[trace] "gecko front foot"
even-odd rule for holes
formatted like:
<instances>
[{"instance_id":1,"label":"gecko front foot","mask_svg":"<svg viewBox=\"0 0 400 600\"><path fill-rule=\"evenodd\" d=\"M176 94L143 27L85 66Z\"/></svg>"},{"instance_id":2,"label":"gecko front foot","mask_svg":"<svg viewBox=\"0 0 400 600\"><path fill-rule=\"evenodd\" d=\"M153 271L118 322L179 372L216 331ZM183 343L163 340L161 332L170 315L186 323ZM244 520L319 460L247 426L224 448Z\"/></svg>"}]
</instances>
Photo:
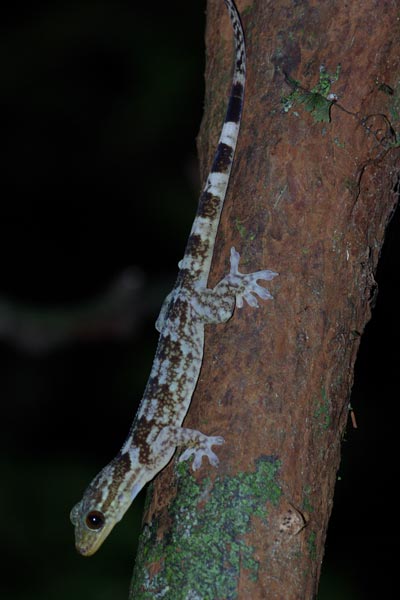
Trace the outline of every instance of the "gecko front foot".
<instances>
[{"instance_id":1,"label":"gecko front foot","mask_svg":"<svg viewBox=\"0 0 400 600\"><path fill-rule=\"evenodd\" d=\"M263 270L247 274L240 273L238 269L240 257L240 255L232 246L230 260L230 272L226 279L227 282L235 288L234 292L236 297L236 304L238 308L242 308L244 299L251 307L259 307L256 295L265 300L274 298L267 289L257 284L257 280L271 281L278 273L268 270Z\"/></svg>"},{"instance_id":2,"label":"gecko front foot","mask_svg":"<svg viewBox=\"0 0 400 600\"><path fill-rule=\"evenodd\" d=\"M212 466L217 467L219 463L219 460L217 456L212 450L212 445L222 445L224 442L224 438L220 436L206 436L199 433L199 435L195 442L195 445L188 448L183 452L178 461L181 462L187 460L194 454L194 460L192 465L192 469L195 470L199 469L201 465L203 456L206 456Z\"/></svg>"}]
</instances>

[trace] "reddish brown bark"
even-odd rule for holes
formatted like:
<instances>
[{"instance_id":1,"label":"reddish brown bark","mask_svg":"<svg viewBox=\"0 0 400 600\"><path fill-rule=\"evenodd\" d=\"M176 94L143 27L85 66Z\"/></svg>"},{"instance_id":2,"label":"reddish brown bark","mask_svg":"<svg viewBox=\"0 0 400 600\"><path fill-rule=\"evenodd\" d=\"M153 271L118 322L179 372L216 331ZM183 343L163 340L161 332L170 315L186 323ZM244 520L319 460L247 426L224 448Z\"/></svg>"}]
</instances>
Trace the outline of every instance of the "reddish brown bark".
<instances>
[{"instance_id":1,"label":"reddish brown bark","mask_svg":"<svg viewBox=\"0 0 400 600\"><path fill-rule=\"evenodd\" d=\"M315 2L237 2L243 16L248 52L248 72L244 117L230 187L220 227L210 285L214 285L227 271L230 246L235 245L242 255L242 271L270 268L281 273L269 286L275 298L255 311L248 307L236 312L229 323L207 328L204 364L186 424L212 435L223 434L227 442L219 452L221 462L217 477L253 471L260 455L279 460L278 482L281 492L278 504L269 503L267 520L254 517L245 538L258 565L257 577L250 577L248 568L239 568L235 590L238 598L301 600L315 598L339 463L341 439L348 419L348 404L360 335L370 316L370 304L374 289L374 275L386 225L396 203L400 166L397 133L400 129L399 51L400 32L397 2ZM232 59L230 24L221 0L209 0L207 22L206 110L199 139L202 173L207 171L224 111ZM341 62L340 78L331 87L339 99L330 107L331 122L323 122L300 101L286 113L280 99L294 91L287 81L296 80L309 93L319 81L321 64L333 73ZM158 478L147 520L159 520L159 540L169 534L170 520L167 504L174 475L170 466ZM210 476L210 467L202 468L199 478Z\"/></svg>"}]
</instances>

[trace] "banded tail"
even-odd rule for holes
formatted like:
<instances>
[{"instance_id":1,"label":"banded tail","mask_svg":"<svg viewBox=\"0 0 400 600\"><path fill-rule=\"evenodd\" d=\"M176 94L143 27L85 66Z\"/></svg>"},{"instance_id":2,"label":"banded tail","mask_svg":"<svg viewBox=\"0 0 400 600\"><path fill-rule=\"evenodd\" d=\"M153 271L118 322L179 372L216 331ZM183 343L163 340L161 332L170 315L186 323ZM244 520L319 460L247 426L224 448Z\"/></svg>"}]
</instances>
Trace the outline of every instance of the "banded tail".
<instances>
[{"instance_id":1,"label":"banded tail","mask_svg":"<svg viewBox=\"0 0 400 600\"><path fill-rule=\"evenodd\" d=\"M209 274L218 226L229 181L240 127L244 96L246 65L246 57L244 33L238 10L233 0L224 0L229 13L234 34L235 50L235 58L232 85L225 118L214 159L205 185L200 197L198 208L186 248L184 257L179 266L181 270L188 270L191 275L195 275L197 281L206 286Z\"/></svg>"}]
</instances>

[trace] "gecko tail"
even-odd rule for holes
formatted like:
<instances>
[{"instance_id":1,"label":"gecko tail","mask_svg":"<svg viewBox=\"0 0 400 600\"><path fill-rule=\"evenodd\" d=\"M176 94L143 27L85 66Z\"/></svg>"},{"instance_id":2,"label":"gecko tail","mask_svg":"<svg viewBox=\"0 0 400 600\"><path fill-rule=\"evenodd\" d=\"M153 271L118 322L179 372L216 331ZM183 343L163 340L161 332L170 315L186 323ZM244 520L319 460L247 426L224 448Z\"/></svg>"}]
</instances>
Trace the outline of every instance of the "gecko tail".
<instances>
[{"instance_id":1,"label":"gecko tail","mask_svg":"<svg viewBox=\"0 0 400 600\"><path fill-rule=\"evenodd\" d=\"M180 268L187 271L199 281L206 284L210 270L215 239L228 186L240 127L243 107L246 72L246 56L244 32L239 13L233 0L224 0L229 13L234 34L235 50L235 57L232 84L227 110L217 147L209 174L200 197L198 209L189 238L184 257L180 264Z\"/></svg>"}]
</instances>

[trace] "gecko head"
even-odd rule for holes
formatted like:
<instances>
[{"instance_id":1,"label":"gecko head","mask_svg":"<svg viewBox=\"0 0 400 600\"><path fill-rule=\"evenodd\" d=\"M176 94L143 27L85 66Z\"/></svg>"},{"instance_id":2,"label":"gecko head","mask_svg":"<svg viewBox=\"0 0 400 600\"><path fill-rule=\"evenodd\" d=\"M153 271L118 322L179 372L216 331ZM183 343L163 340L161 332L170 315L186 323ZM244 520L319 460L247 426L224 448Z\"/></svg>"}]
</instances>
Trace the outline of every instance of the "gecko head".
<instances>
[{"instance_id":1,"label":"gecko head","mask_svg":"<svg viewBox=\"0 0 400 600\"><path fill-rule=\"evenodd\" d=\"M114 527L122 518L134 499L146 482L143 469L133 469L129 453L123 453L114 458L93 480L85 491L81 501L74 506L70 514L70 519L75 529L75 545L78 552L84 556L91 556L97 551Z\"/></svg>"}]
</instances>

